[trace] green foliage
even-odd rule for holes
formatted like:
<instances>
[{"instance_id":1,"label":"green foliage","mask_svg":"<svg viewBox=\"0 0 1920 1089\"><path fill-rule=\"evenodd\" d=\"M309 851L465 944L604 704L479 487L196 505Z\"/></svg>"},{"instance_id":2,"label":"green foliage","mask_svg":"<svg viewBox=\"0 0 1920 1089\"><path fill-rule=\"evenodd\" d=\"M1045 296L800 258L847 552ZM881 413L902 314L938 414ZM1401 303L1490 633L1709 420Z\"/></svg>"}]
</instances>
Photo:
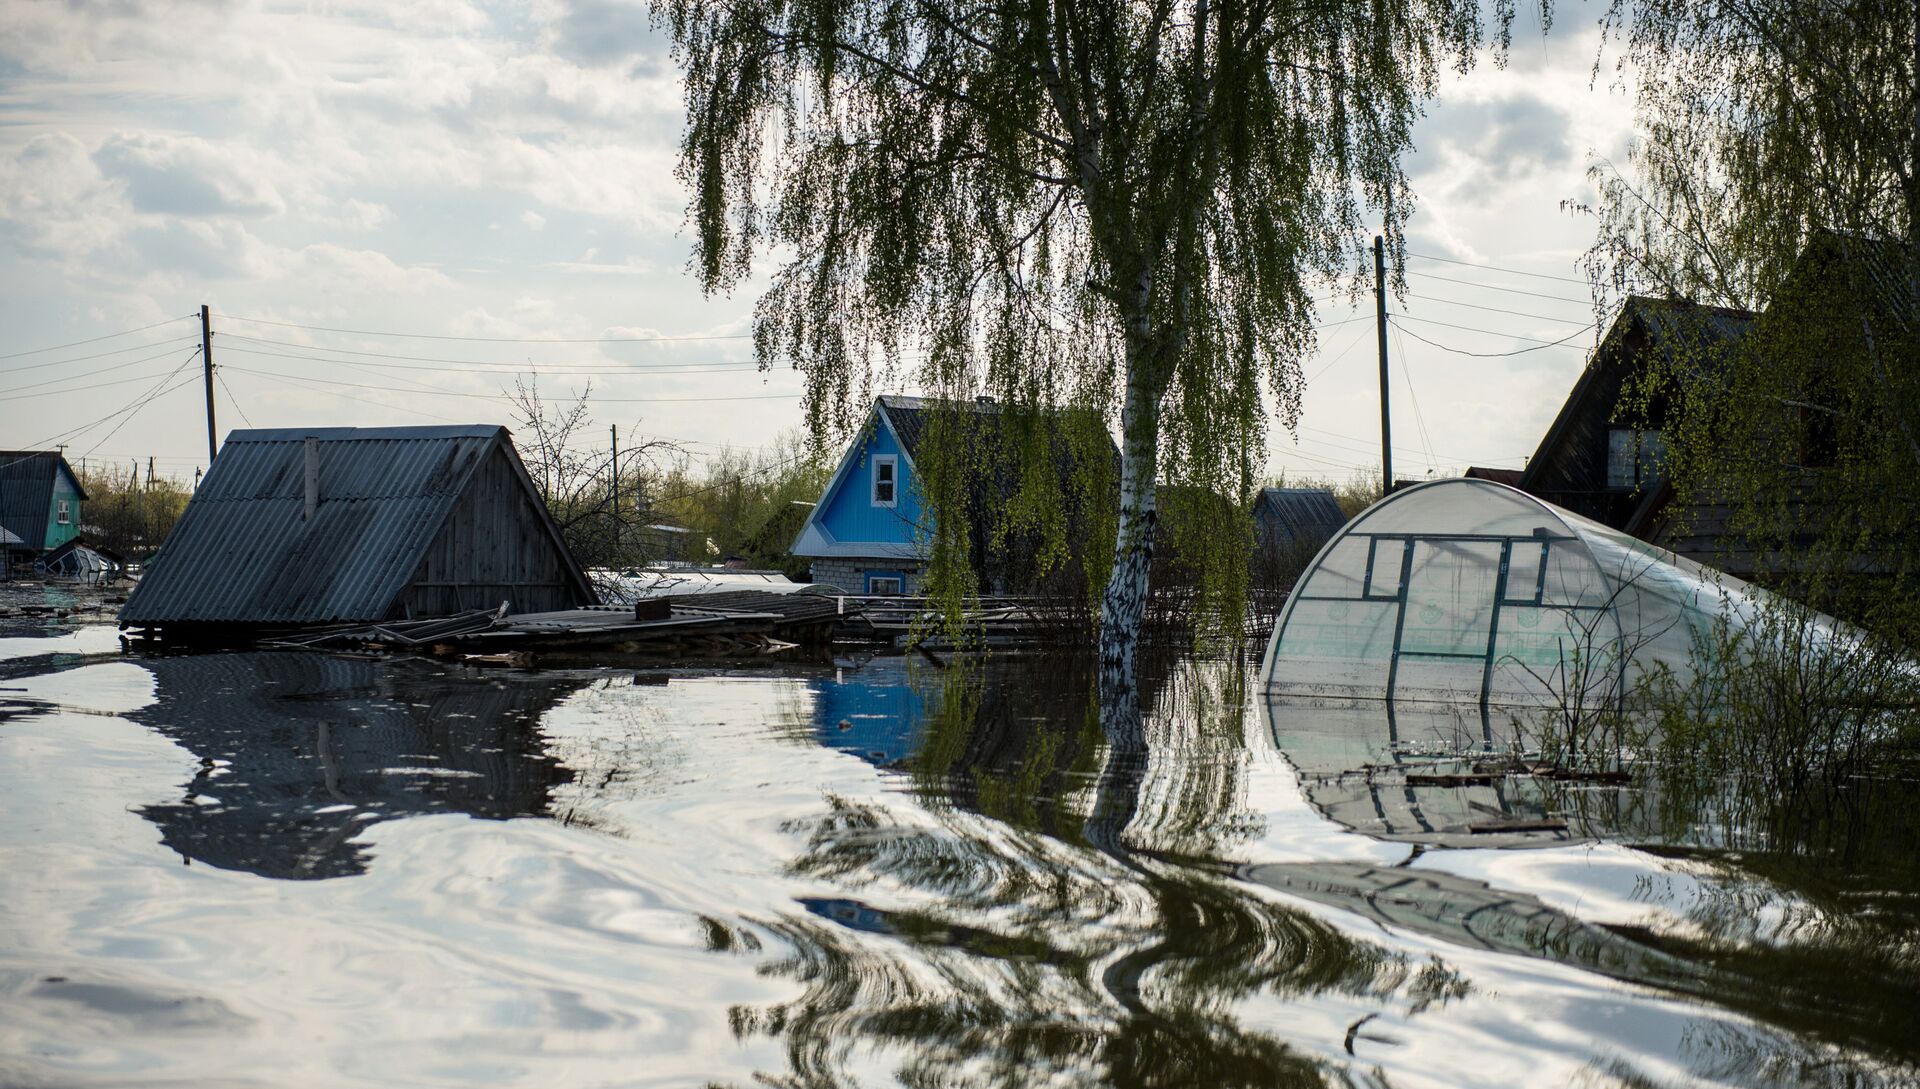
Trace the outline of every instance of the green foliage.
<instances>
[{"instance_id":1,"label":"green foliage","mask_svg":"<svg viewBox=\"0 0 1920 1089\"><path fill-rule=\"evenodd\" d=\"M83 525L83 538L135 560L151 555L163 542L185 509L192 494L188 486L169 477L146 477L136 468L111 465L104 469L95 468L77 474L88 497L80 506Z\"/></svg>"},{"instance_id":2,"label":"green foliage","mask_svg":"<svg viewBox=\"0 0 1920 1089\"><path fill-rule=\"evenodd\" d=\"M1612 0L1607 31L1623 46L1618 63L1635 77L1640 138L1624 173L1602 160L1591 171L1601 196L1594 270L1614 287L1752 309L1773 296L1816 231L1831 230L1869 238L1910 240L1920 200L1920 173L1916 173L1916 28L1920 10L1906 0Z\"/></svg>"},{"instance_id":3,"label":"green foliage","mask_svg":"<svg viewBox=\"0 0 1920 1089\"><path fill-rule=\"evenodd\" d=\"M808 560L791 556L791 545L831 475L832 465L799 435L785 434L767 447L738 450L725 448L697 465L679 464L665 474L652 493L652 509L663 518L690 529L697 538L712 542L715 559L738 555L757 569L779 570L795 579L807 575Z\"/></svg>"},{"instance_id":4,"label":"green foliage","mask_svg":"<svg viewBox=\"0 0 1920 1089\"><path fill-rule=\"evenodd\" d=\"M1920 761L1920 667L1896 649L1853 629L1834 634L1827 621L1808 608L1781 601L1737 630L1723 621L1697 639L1691 658L1698 679L1683 688L1670 682L1658 687L1659 782L1667 823L1677 837L1704 830L1717 843L1851 865L1893 866L1911 879L1920 875L1911 847L1920 819L1910 785Z\"/></svg>"},{"instance_id":5,"label":"green foliage","mask_svg":"<svg viewBox=\"0 0 1920 1089\"><path fill-rule=\"evenodd\" d=\"M789 254L756 309L756 344L763 363L790 362L807 376L807 419L815 437L847 433L877 386L907 378L944 395L984 394L1036 410L1075 406L1119 427L1124 437L1103 637L1124 638L1126 671L1144 600L1159 478L1238 496L1262 458L1263 392L1290 425L1299 415L1300 359L1313 348L1311 283L1365 272L1364 225L1376 209L1397 252L1411 197L1398 161L1443 65L1467 67L1485 37L1480 4L1463 0L1309 3L1283 0L1178 0L978 6L951 0L654 0L685 69L688 118L679 173L690 190L696 268L709 291L744 283L758 252ZM936 503L938 535L971 532ZM1497 0L1494 37L1503 45L1513 3ZM1208 607L1225 610L1233 587L1215 577ZM1224 541L1245 537L1244 523L1219 526ZM952 463L937 456L921 475L936 477ZM1245 550L1208 551L1219 565ZM1012 519L1036 524L1031 505Z\"/></svg>"},{"instance_id":6,"label":"green foliage","mask_svg":"<svg viewBox=\"0 0 1920 1089\"><path fill-rule=\"evenodd\" d=\"M1638 76L1638 118L1646 135L1632 153L1632 177L1597 164L1599 236L1587 260L1601 294L1631 290L1765 311L1752 330L1728 356L1674 351L1628 392L1623 418L1666 406L1667 475L1678 495L1723 508L1730 549L1754 560L1762 581L1912 646L1920 644L1920 283L1913 229L1920 207L1920 97L1916 90L1916 5L1886 0L1810 4L1790 0L1616 0L1608 22Z\"/></svg>"}]
</instances>

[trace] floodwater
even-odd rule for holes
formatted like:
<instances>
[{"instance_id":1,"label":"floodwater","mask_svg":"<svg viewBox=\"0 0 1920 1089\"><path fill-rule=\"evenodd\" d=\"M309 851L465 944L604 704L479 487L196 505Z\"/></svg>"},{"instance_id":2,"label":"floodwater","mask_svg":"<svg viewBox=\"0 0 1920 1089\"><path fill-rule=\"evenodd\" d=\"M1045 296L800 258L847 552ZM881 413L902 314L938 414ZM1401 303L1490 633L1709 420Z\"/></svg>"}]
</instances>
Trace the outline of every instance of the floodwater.
<instances>
[{"instance_id":1,"label":"floodwater","mask_svg":"<svg viewBox=\"0 0 1920 1089\"><path fill-rule=\"evenodd\" d=\"M1390 793L1307 772L1275 741L1340 732L1300 710L1270 713L1249 696L1243 664L1182 661L1153 669L1145 687L1144 754L1109 747L1081 666L1003 656L956 671L892 657L753 671L534 671L292 653L125 655L110 627L0 629L0 1085L11 1086L1311 1086L1913 1085L1920 1044L1914 897L1858 873L1836 873L1657 835L1608 789L1460 800L1461 819L1578 813L1563 833L1485 841L1392 823L1442 819L1445 804L1395 809Z\"/></svg>"}]
</instances>

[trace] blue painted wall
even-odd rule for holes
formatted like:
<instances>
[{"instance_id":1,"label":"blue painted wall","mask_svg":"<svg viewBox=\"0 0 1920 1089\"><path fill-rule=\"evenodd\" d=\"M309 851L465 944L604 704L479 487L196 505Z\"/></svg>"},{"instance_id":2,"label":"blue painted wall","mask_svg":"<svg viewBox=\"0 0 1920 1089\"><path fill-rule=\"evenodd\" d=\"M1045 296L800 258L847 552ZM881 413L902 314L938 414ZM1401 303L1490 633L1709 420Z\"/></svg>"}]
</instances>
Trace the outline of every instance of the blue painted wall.
<instances>
[{"instance_id":1,"label":"blue painted wall","mask_svg":"<svg viewBox=\"0 0 1920 1089\"><path fill-rule=\"evenodd\" d=\"M59 546L79 535L82 503L78 483L63 464L56 469L47 516L47 533L43 548L50 550ZM64 501L69 505L68 520L64 523L60 522L58 516L60 504Z\"/></svg>"},{"instance_id":2,"label":"blue painted wall","mask_svg":"<svg viewBox=\"0 0 1920 1089\"><path fill-rule=\"evenodd\" d=\"M922 509L912 472L891 431L875 418L871 420L868 430L857 441L861 444L850 469L814 516L839 543L876 542L913 545ZM871 504L874 457L886 455L897 456L898 504L893 507L878 507Z\"/></svg>"}]
</instances>

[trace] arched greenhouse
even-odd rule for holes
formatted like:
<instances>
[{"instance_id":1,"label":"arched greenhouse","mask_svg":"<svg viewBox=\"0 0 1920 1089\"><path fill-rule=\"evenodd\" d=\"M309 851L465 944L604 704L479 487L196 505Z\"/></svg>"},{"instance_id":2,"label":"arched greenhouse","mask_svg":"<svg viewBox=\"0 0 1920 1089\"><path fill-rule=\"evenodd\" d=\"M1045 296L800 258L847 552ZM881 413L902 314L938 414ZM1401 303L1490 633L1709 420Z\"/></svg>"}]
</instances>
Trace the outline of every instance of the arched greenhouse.
<instances>
[{"instance_id":1,"label":"arched greenhouse","mask_svg":"<svg viewBox=\"0 0 1920 1089\"><path fill-rule=\"evenodd\" d=\"M1276 626L1261 673L1271 696L1334 697L1515 706L1611 706L1629 699L1644 679L1665 668L1681 684L1689 683L1722 618L1731 632L1742 632L1767 602L1764 591L1500 484L1464 478L1423 483L1393 494L1356 517L1332 538L1303 573Z\"/></svg>"}]
</instances>

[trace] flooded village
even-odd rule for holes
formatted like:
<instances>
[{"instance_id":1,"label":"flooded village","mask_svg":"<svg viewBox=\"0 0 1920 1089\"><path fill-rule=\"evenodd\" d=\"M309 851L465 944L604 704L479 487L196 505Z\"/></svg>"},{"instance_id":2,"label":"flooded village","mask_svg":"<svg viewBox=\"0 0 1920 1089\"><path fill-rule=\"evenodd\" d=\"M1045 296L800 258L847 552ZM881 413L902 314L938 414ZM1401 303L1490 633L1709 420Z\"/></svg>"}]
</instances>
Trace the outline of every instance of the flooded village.
<instances>
[{"instance_id":1,"label":"flooded village","mask_svg":"<svg viewBox=\"0 0 1920 1089\"><path fill-rule=\"evenodd\" d=\"M218 26L198 12L31 4L0 12L0 481L0 1089L135 1086L1239 1087L1900 1087L1920 1085L1920 150L1912 5L1373 3L746 6L695 3L468 5L417 12L231 5Z\"/></svg>"}]
</instances>

